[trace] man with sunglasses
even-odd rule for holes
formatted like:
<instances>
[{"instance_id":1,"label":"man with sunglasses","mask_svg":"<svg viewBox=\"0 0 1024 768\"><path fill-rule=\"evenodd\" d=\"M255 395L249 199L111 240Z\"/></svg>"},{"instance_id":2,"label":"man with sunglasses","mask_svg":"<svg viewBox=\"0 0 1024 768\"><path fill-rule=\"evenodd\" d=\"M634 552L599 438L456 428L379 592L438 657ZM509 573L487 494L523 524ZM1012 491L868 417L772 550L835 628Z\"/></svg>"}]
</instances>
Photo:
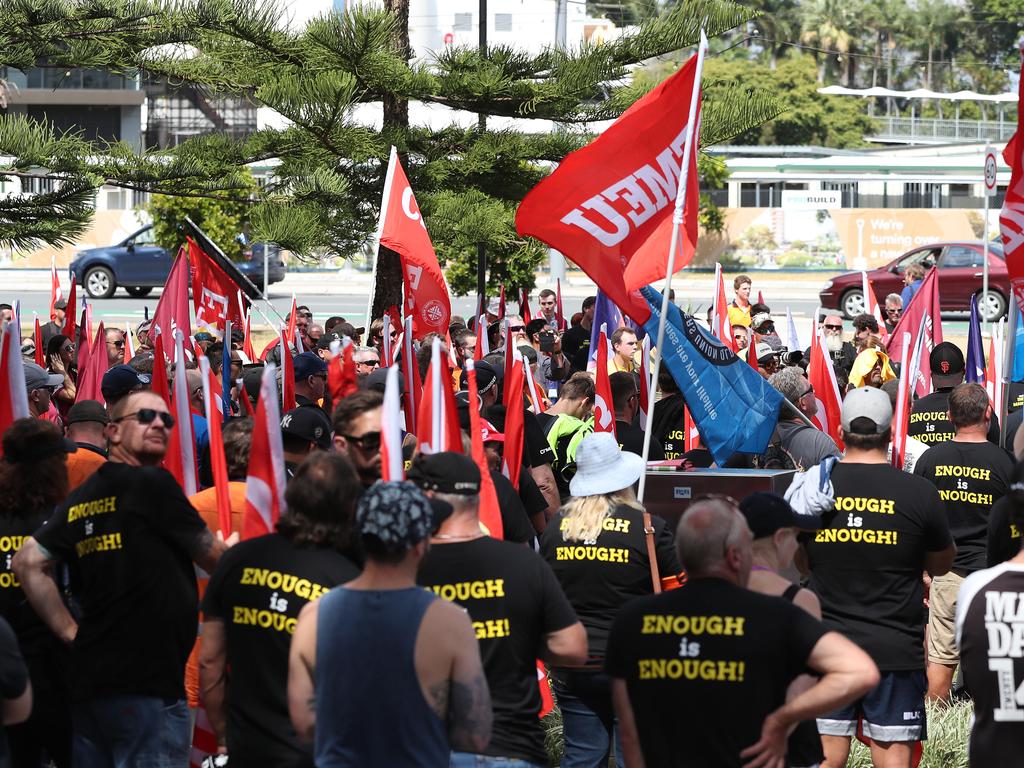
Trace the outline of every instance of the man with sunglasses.
<instances>
[{"instance_id":1,"label":"man with sunglasses","mask_svg":"<svg viewBox=\"0 0 1024 768\"><path fill-rule=\"evenodd\" d=\"M300 406L321 408L320 403L324 399L328 374L327 364L316 352L303 352L293 358L293 368L295 383L295 392L296 404Z\"/></svg>"},{"instance_id":2,"label":"man with sunglasses","mask_svg":"<svg viewBox=\"0 0 1024 768\"><path fill-rule=\"evenodd\" d=\"M357 378L363 379L380 367L380 356L376 348L370 347L358 347L353 354L353 358L356 368Z\"/></svg>"},{"instance_id":3,"label":"man with sunglasses","mask_svg":"<svg viewBox=\"0 0 1024 768\"><path fill-rule=\"evenodd\" d=\"M30 415L35 419L45 415L49 412L53 392L64 384L64 376L57 374L51 374L35 363L24 363L23 368Z\"/></svg>"},{"instance_id":4,"label":"man with sunglasses","mask_svg":"<svg viewBox=\"0 0 1024 768\"><path fill-rule=\"evenodd\" d=\"M895 328L902 316L903 306L901 295L892 293L885 297L885 312L884 323L888 334L892 334Z\"/></svg>"},{"instance_id":5,"label":"man with sunglasses","mask_svg":"<svg viewBox=\"0 0 1024 768\"><path fill-rule=\"evenodd\" d=\"M124 357L125 339L123 330L115 328L107 328L105 335L108 362L107 369L122 362Z\"/></svg>"},{"instance_id":6,"label":"man with sunglasses","mask_svg":"<svg viewBox=\"0 0 1024 768\"><path fill-rule=\"evenodd\" d=\"M813 417L818 413L818 403L813 389L800 367L787 367L769 377L769 383L787 399L798 411L793 411L787 403L783 404L778 424L769 445L777 445L792 461L796 469L805 470L819 463L826 458L840 455L840 451L832 438L825 432L808 425L800 416Z\"/></svg>"},{"instance_id":7,"label":"man with sunglasses","mask_svg":"<svg viewBox=\"0 0 1024 768\"><path fill-rule=\"evenodd\" d=\"M334 448L352 461L363 487L368 487L381 478L381 418L383 395L375 390L362 389L342 399L335 408L332 420L334 432Z\"/></svg>"},{"instance_id":8,"label":"man with sunglasses","mask_svg":"<svg viewBox=\"0 0 1024 768\"><path fill-rule=\"evenodd\" d=\"M72 646L76 671L73 696L73 763L82 766L139 765L186 765L189 757L191 730L184 688L184 669L197 633L197 588L194 564L212 573L227 544L214 538L171 474L160 466L175 422L161 396L147 391L127 395L113 408L107 429L109 460L58 507L49 521L24 543L12 565L30 603L55 635ZM71 615L50 573L57 562L71 566L76 574L75 589L80 609Z\"/></svg>"},{"instance_id":9,"label":"man with sunglasses","mask_svg":"<svg viewBox=\"0 0 1024 768\"><path fill-rule=\"evenodd\" d=\"M841 369L848 376L857 355L856 349L852 343L843 339L844 328L842 317L833 314L825 317L822 322L821 327L826 345L835 367ZM806 352L805 357L810 356Z\"/></svg>"}]
</instances>

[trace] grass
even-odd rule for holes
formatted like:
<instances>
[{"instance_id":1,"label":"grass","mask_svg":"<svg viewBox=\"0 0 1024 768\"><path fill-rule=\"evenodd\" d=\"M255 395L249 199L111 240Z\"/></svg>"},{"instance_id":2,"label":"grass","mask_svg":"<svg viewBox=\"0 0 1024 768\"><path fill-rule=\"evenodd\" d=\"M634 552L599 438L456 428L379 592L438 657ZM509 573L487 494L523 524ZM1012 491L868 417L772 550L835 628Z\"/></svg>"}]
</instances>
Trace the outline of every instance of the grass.
<instances>
[{"instance_id":1,"label":"grass","mask_svg":"<svg viewBox=\"0 0 1024 768\"><path fill-rule=\"evenodd\" d=\"M928 706L928 726L929 738L925 743L920 768L968 768L967 745L970 730L971 706L969 702L956 704L950 707L938 707ZM555 767L560 764L562 753L562 720L557 706L543 721L546 734L546 745L549 757L549 766ZM871 768L870 752L867 746L855 740L846 768Z\"/></svg>"}]
</instances>

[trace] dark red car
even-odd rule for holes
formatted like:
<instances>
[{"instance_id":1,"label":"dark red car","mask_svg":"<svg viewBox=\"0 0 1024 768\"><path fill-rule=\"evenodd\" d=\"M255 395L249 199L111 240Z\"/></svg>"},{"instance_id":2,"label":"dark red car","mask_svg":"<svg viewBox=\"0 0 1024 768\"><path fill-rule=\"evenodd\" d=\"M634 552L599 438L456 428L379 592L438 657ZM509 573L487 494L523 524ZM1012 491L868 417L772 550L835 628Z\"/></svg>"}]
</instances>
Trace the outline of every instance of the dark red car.
<instances>
[{"instance_id":1,"label":"dark red car","mask_svg":"<svg viewBox=\"0 0 1024 768\"><path fill-rule=\"evenodd\" d=\"M927 269L938 264L940 304L942 310L952 312L969 311L971 297L977 295L982 320L995 321L1005 314L1010 287L1002 246L994 242L989 244L989 290L986 298L982 298L983 270L983 243L979 241L965 241L927 244L909 251L885 266L868 271L868 276L879 304L884 304L885 297L891 293L899 294L904 287L903 272L911 263L920 263ZM848 272L840 275L826 282L819 295L822 308L837 310L850 320L864 310L861 272Z\"/></svg>"}]
</instances>

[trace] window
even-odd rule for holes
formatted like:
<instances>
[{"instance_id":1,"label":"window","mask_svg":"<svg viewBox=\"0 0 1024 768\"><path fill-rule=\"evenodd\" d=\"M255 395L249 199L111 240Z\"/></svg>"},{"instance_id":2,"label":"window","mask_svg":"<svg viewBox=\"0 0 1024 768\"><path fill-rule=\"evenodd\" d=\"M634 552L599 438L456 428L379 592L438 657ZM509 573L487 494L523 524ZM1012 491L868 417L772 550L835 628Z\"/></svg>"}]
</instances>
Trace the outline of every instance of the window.
<instances>
[{"instance_id":1,"label":"window","mask_svg":"<svg viewBox=\"0 0 1024 768\"><path fill-rule=\"evenodd\" d=\"M473 13L455 13L454 16L453 31L472 31L473 23Z\"/></svg>"},{"instance_id":2,"label":"window","mask_svg":"<svg viewBox=\"0 0 1024 768\"><path fill-rule=\"evenodd\" d=\"M897 268L897 273L903 273L908 266L913 263L919 263L927 270L936 264L941 252L941 248L926 248L921 250L915 251L902 258L898 263Z\"/></svg>"},{"instance_id":3,"label":"window","mask_svg":"<svg viewBox=\"0 0 1024 768\"><path fill-rule=\"evenodd\" d=\"M495 32L512 32L512 14L508 13L495 13Z\"/></svg>"},{"instance_id":4,"label":"window","mask_svg":"<svg viewBox=\"0 0 1024 768\"><path fill-rule=\"evenodd\" d=\"M125 210L130 208L130 191L124 188L109 186L104 186L103 189L105 193L105 206L107 210Z\"/></svg>"},{"instance_id":5,"label":"window","mask_svg":"<svg viewBox=\"0 0 1024 768\"><path fill-rule=\"evenodd\" d=\"M979 268L983 265L982 254L973 248L966 246L948 246L942 259L941 264L941 268Z\"/></svg>"},{"instance_id":6,"label":"window","mask_svg":"<svg viewBox=\"0 0 1024 768\"><path fill-rule=\"evenodd\" d=\"M149 227L141 232L134 238L133 242L138 245L150 245L155 244L155 236L153 227Z\"/></svg>"}]
</instances>

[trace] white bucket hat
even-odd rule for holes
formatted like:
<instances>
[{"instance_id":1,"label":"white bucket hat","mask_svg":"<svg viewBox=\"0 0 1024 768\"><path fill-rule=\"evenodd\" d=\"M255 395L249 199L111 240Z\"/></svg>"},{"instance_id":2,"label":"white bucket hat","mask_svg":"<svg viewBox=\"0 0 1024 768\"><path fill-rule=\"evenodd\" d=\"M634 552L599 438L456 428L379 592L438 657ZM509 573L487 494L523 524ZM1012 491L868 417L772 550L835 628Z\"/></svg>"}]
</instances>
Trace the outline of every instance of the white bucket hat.
<instances>
[{"instance_id":1,"label":"white bucket hat","mask_svg":"<svg viewBox=\"0 0 1024 768\"><path fill-rule=\"evenodd\" d=\"M601 432L589 435L581 441L576 453L577 472L570 482L570 493L575 497L609 494L626 488L638 481L645 468L645 462L642 457L630 452L621 451L614 436L610 433Z\"/></svg>"}]
</instances>

